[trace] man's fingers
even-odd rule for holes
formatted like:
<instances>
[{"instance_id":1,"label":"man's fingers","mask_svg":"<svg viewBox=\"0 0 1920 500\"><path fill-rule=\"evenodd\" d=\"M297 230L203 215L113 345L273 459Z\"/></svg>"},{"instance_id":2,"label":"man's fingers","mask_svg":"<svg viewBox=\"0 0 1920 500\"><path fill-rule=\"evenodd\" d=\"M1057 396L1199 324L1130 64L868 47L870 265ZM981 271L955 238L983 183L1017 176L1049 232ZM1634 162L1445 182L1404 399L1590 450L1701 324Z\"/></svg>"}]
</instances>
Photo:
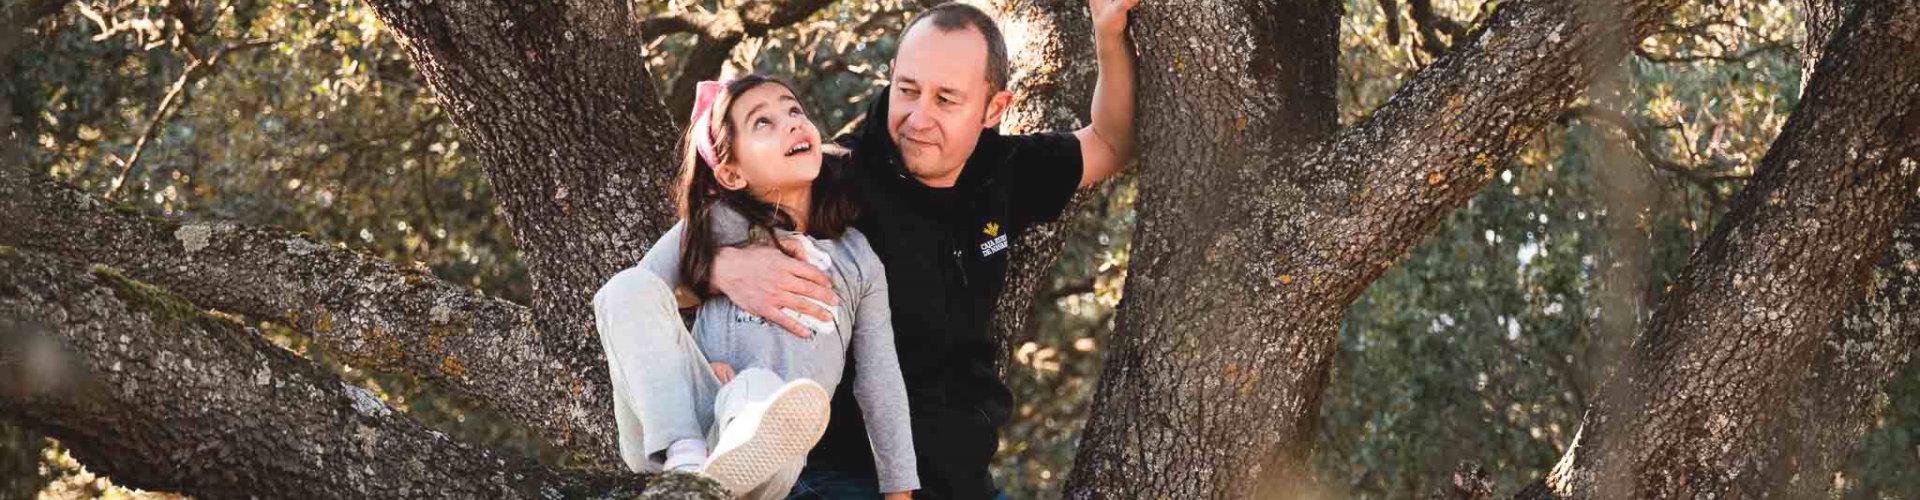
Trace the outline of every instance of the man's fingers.
<instances>
[{"instance_id":1,"label":"man's fingers","mask_svg":"<svg viewBox=\"0 0 1920 500\"><path fill-rule=\"evenodd\" d=\"M798 279L798 283L783 283L783 289L790 292L804 295L828 304L839 305L838 299L831 291L832 282L825 273L809 264L801 263L789 263L783 269L792 276Z\"/></svg>"},{"instance_id":2,"label":"man's fingers","mask_svg":"<svg viewBox=\"0 0 1920 500\"><path fill-rule=\"evenodd\" d=\"M809 300L801 299L797 299L781 305L781 307L794 311L800 314L814 318L823 321L833 321L834 318L830 312Z\"/></svg>"},{"instance_id":3,"label":"man's fingers","mask_svg":"<svg viewBox=\"0 0 1920 500\"><path fill-rule=\"evenodd\" d=\"M777 243L780 249L789 256L804 261L806 254L802 246L800 246L805 244L798 238L778 238Z\"/></svg>"},{"instance_id":4,"label":"man's fingers","mask_svg":"<svg viewBox=\"0 0 1920 500\"><path fill-rule=\"evenodd\" d=\"M772 314L765 314L759 315L764 319L771 321L786 330L791 334L800 338L810 338L812 332L797 320L777 311Z\"/></svg>"},{"instance_id":5,"label":"man's fingers","mask_svg":"<svg viewBox=\"0 0 1920 500\"><path fill-rule=\"evenodd\" d=\"M791 277L782 281L781 287L782 291L819 301L823 303L836 304L835 296L831 288L808 280Z\"/></svg>"}]
</instances>

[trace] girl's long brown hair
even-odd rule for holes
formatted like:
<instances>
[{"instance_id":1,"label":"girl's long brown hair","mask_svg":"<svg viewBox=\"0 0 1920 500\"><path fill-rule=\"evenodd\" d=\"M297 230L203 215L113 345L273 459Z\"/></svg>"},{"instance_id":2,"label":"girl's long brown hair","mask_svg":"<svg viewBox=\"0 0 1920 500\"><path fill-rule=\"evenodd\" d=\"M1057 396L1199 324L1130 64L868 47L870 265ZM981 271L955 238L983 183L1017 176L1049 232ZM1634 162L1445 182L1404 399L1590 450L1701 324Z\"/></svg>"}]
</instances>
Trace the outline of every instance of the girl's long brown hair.
<instances>
[{"instance_id":1,"label":"girl's long brown hair","mask_svg":"<svg viewBox=\"0 0 1920 500\"><path fill-rule=\"evenodd\" d=\"M721 203L744 216L750 224L750 241L771 241L774 229L793 230L795 225L791 216L772 204L754 198L745 190L729 190L719 184L714 174L714 168L695 153L692 144L693 134L706 132L691 130L691 125L682 140L683 159L680 180L679 212L685 222L679 272L684 283L703 300L710 297L711 268L718 245L711 222L712 211ZM823 160L820 173L811 185L811 202L807 235L818 238L830 239L840 237L858 216L857 203L843 176L843 160L826 154L826 144L822 144ZM713 105L711 121L714 129L713 146L716 160L723 163L729 161L736 132L730 118L730 110L735 99L746 92L761 85L774 84L793 90L786 82L760 74L749 74L729 83Z\"/></svg>"}]
</instances>

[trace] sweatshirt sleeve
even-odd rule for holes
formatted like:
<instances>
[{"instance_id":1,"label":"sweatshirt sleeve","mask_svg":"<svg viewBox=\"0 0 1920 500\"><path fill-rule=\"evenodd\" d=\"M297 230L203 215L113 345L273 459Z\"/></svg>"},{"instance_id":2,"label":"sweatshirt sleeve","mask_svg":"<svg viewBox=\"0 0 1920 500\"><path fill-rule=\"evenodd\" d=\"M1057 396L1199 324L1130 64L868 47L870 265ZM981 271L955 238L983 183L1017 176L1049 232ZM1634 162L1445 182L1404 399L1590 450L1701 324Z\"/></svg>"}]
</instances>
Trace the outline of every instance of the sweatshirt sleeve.
<instances>
[{"instance_id":1,"label":"sweatshirt sleeve","mask_svg":"<svg viewBox=\"0 0 1920 500\"><path fill-rule=\"evenodd\" d=\"M684 285L680 279L679 268L685 221L681 220L677 222L657 240L653 244L644 255L639 266L653 273L668 285L668 289L677 289Z\"/></svg>"},{"instance_id":2,"label":"sweatshirt sleeve","mask_svg":"<svg viewBox=\"0 0 1920 500\"><path fill-rule=\"evenodd\" d=\"M852 360L856 365L853 391L862 413L873 452L881 493L892 493L920 489L906 390L894 344L885 274L880 260L857 232L849 232L852 249L857 257L861 279L864 285L857 307L851 348Z\"/></svg>"},{"instance_id":3,"label":"sweatshirt sleeve","mask_svg":"<svg viewBox=\"0 0 1920 500\"><path fill-rule=\"evenodd\" d=\"M639 266L655 274L671 288L677 290L687 285L681 281L680 268L681 253L686 231L686 220L679 220L650 247L643 257ZM714 234L714 241L721 246L738 245L748 240L751 234L751 226L745 217L724 203L716 204L710 214L710 228Z\"/></svg>"}]
</instances>

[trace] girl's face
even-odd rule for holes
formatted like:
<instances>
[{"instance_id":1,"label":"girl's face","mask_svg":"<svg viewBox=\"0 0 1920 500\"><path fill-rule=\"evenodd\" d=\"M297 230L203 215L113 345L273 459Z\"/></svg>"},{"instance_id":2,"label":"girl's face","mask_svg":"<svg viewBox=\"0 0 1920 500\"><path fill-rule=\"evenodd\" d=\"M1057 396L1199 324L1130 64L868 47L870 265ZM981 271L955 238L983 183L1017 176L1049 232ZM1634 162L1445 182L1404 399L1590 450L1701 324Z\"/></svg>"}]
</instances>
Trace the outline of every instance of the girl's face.
<instances>
[{"instance_id":1,"label":"girl's face","mask_svg":"<svg viewBox=\"0 0 1920 500\"><path fill-rule=\"evenodd\" d=\"M730 190L747 189L757 197L809 188L820 171L822 159L819 132L795 97L784 85L768 83L749 89L734 100L726 117L733 129L730 159L715 168L714 173L721 186Z\"/></svg>"}]
</instances>

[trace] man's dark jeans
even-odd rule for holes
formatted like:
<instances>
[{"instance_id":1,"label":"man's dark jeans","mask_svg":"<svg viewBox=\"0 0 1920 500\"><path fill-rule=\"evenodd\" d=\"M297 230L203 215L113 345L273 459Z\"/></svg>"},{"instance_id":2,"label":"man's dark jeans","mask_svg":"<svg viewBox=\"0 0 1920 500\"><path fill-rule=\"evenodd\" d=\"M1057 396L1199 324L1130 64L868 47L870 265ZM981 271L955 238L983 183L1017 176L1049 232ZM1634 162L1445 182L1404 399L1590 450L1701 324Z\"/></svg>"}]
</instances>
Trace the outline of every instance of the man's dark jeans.
<instances>
[{"instance_id":1,"label":"man's dark jeans","mask_svg":"<svg viewBox=\"0 0 1920 500\"><path fill-rule=\"evenodd\" d=\"M786 500L876 499L881 496L878 490L877 479L874 475L807 468L802 473Z\"/></svg>"},{"instance_id":2,"label":"man's dark jeans","mask_svg":"<svg viewBox=\"0 0 1920 500\"><path fill-rule=\"evenodd\" d=\"M786 500L810 500L873 499L881 496L877 488L877 478L864 474L810 468L804 470ZM1008 500L1004 493L996 491L993 500Z\"/></svg>"}]
</instances>

